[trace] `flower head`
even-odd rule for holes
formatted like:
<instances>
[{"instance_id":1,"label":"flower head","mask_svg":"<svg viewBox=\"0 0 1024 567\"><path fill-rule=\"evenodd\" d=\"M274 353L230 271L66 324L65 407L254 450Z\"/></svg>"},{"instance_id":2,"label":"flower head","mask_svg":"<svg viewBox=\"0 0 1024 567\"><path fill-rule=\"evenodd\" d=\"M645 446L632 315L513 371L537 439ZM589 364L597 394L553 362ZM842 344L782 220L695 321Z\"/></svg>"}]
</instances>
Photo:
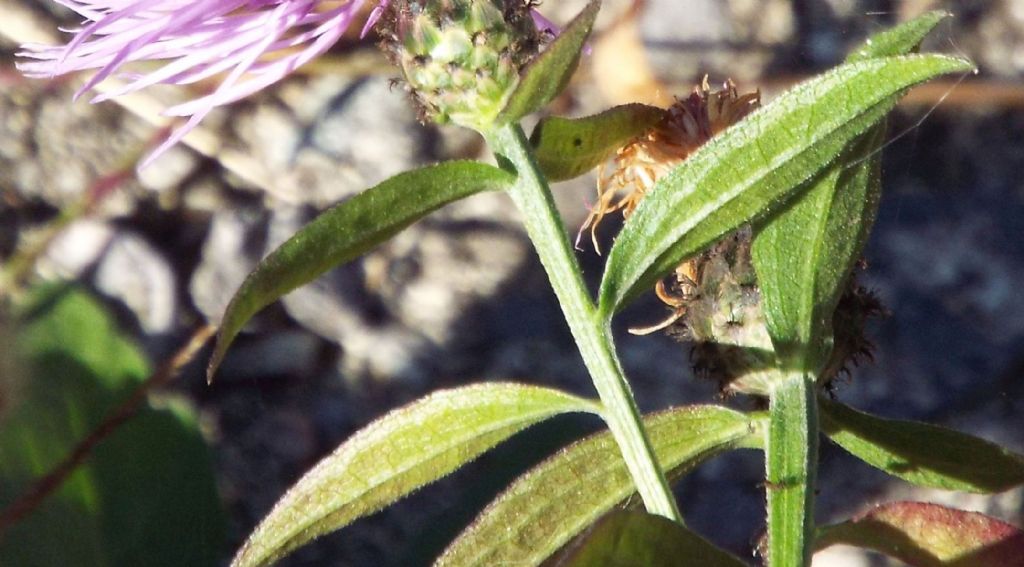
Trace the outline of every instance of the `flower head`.
<instances>
[{"instance_id":1,"label":"flower head","mask_svg":"<svg viewBox=\"0 0 1024 567\"><path fill-rule=\"evenodd\" d=\"M696 371L718 382L724 394L743 393L767 397L778 377L775 347L769 334L752 257L753 229L748 224L678 265L672 273L656 283L655 294L672 311L666 319L648 327L629 330L635 334L647 334L662 330L693 345L691 353ZM660 122L617 150L610 167L601 171L598 183L598 201L580 232L594 229L608 213L619 211L628 218L660 178L684 162L698 148L760 106L760 92L740 94L730 80L718 91L711 91L706 79L688 97L673 104ZM865 320L884 312L875 296L855 284L852 277L832 319L834 343L830 356L819 374L823 387L864 358L870 358L871 344L863 335Z\"/></svg>"},{"instance_id":2,"label":"flower head","mask_svg":"<svg viewBox=\"0 0 1024 567\"><path fill-rule=\"evenodd\" d=\"M77 94L76 98L113 75L126 81L122 87L92 98L96 102L134 92L156 84L188 85L213 77L223 77L213 92L166 109L164 115L189 117L142 165L178 142L214 108L244 98L284 78L300 66L328 50L340 39L366 0L323 1L319 0L56 0L84 18L81 27L69 31L75 35L66 46L25 45L20 53L19 69L29 77L48 78L86 69L97 71ZM159 62L129 74L127 65L141 62Z\"/></svg>"},{"instance_id":3,"label":"flower head","mask_svg":"<svg viewBox=\"0 0 1024 567\"><path fill-rule=\"evenodd\" d=\"M740 95L732 81L726 81L720 91L712 92L705 76L700 86L694 88L690 95L669 107L662 121L619 149L613 159L611 171L604 169L599 176L597 202L581 229L580 234L590 228L594 247L598 249L595 232L597 227L607 214L617 211L628 217L647 193L661 177L683 162L690 154L714 136L740 120L760 105L760 91Z\"/></svg>"},{"instance_id":4,"label":"flower head","mask_svg":"<svg viewBox=\"0 0 1024 567\"><path fill-rule=\"evenodd\" d=\"M522 0L394 0L382 30L384 49L402 70L410 92L419 106L423 121L450 122L477 129L485 128L495 119L518 84L520 70L538 51L542 36L535 23L540 19L546 30L551 25L530 9L530 3Z\"/></svg>"},{"instance_id":5,"label":"flower head","mask_svg":"<svg viewBox=\"0 0 1024 567\"><path fill-rule=\"evenodd\" d=\"M597 201L577 235L577 245L584 231L590 230L594 249L600 251L595 231L606 215L620 210L627 219L659 179L684 161L694 151L713 137L738 121L760 106L760 91L740 95L734 83L728 79L721 90L712 93L706 75L701 84L695 87L688 97L677 101L667 109L661 121L617 150L612 160L612 169L603 168L598 178ZM664 281L658 281L655 291L660 300L674 310L672 316L653 326L630 330L635 334L647 334L667 328L684 315L692 297L697 293L699 277L695 260L683 261L674 271L670 290Z\"/></svg>"},{"instance_id":6,"label":"flower head","mask_svg":"<svg viewBox=\"0 0 1024 567\"><path fill-rule=\"evenodd\" d=\"M22 46L18 67L27 77L49 78L74 72L92 70L96 72L76 94L76 98L113 76L124 81L122 85L91 98L91 102L100 102L159 84L187 85L218 77L220 81L213 91L165 110L164 115L189 118L169 138L142 162L143 167L180 140L214 108L237 101L283 79L304 64L330 49L342 36L368 0L54 0L83 17L80 27L64 31L74 34L67 46L32 44ZM362 29L364 37L388 10L392 0L378 0ZM509 1L509 5L516 5L546 25L545 29L554 27L526 2ZM429 0L423 4L447 5L449 0Z\"/></svg>"}]
</instances>

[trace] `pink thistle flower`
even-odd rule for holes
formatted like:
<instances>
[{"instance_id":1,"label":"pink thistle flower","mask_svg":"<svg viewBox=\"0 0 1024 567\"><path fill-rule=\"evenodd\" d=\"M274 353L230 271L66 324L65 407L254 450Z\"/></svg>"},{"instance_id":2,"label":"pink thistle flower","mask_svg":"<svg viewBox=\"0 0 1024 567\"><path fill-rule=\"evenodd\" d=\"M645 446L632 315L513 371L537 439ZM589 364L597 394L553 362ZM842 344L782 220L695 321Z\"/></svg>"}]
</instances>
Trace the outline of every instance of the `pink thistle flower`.
<instances>
[{"instance_id":1,"label":"pink thistle flower","mask_svg":"<svg viewBox=\"0 0 1024 567\"><path fill-rule=\"evenodd\" d=\"M300 66L330 49L342 36L367 0L55 0L83 17L81 28L62 30L75 35L65 47L27 43L17 55L25 59L16 65L29 78L50 78L83 70L97 70L75 95L76 99L111 76L127 81L123 86L92 98L91 103L100 102L159 84L189 85L217 76L224 76L213 92L165 109L163 115L189 118L139 165L144 168L195 128L214 108L237 101L285 78ZM364 37L388 8L391 0L378 0L361 32ZM139 73L128 72L125 66L136 62L162 62L162 66ZM557 34L557 27L533 9L532 13L540 28Z\"/></svg>"},{"instance_id":2,"label":"pink thistle flower","mask_svg":"<svg viewBox=\"0 0 1024 567\"><path fill-rule=\"evenodd\" d=\"M217 88L210 93L166 109L164 115L190 118L140 164L143 168L194 129L212 109L244 98L286 77L298 67L327 51L340 39L366 0L345 0L330 2L319 0L55 0L85 18L81 28L66 31L76 34L66 46L24 45L19 56L30 60L18 62L18 67L26 76L45 79L81 70L98 70L77 93L75 99L113 75L128 81L122 88L93 97L92 102L99 102L159 84L187 85L218 75L224 76ZM141 74L124 72L124 65L141 61L162 61L164 65ZM364 34L380 14L377 9Z\"/></svg>"}]
</instances>

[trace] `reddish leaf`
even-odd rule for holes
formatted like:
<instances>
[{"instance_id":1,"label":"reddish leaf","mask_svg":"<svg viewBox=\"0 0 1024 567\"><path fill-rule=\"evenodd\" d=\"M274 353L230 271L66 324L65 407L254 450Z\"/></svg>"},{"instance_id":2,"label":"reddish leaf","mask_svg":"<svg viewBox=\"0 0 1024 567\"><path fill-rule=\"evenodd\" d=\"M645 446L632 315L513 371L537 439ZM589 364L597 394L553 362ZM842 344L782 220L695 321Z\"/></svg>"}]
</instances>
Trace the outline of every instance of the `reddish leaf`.
<instances>
[{"instance_id":1,"label":"reddish leaf","mask_svg":"<svg viewBox=\"0 0 1024 567\"><path fill-rule=\"evenodd\" d=\"M845 544L872 549L901 560L914 567L1019 567L1024 564L1024 532L1010 524L985 515L922 502L897 502L881 505L849 521L820 529L816 545L818 550L837 544Z\"/></svg>"}]
</instances>

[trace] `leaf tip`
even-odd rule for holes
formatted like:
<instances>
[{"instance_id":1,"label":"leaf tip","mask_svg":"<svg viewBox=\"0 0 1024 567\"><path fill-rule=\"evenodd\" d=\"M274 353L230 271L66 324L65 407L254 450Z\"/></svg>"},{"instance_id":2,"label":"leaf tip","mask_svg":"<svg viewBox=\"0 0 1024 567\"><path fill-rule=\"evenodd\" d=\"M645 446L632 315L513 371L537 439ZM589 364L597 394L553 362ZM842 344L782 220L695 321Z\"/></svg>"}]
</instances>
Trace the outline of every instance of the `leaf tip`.
<instances>
[{"instance_id":1,"label":"leaf tip","mask_svg":"<svg viewBox=\"0 0 1024 567\"><path fill-rule=\"evenodd\" d=\"M210 357L206 371L206 375L207 385L212 385L216 373L225 356L227 348L230 343L230 339L225 340L223 333L223 328L218 330L215 340L214 350Z\"/></svg>"}]
</instances>

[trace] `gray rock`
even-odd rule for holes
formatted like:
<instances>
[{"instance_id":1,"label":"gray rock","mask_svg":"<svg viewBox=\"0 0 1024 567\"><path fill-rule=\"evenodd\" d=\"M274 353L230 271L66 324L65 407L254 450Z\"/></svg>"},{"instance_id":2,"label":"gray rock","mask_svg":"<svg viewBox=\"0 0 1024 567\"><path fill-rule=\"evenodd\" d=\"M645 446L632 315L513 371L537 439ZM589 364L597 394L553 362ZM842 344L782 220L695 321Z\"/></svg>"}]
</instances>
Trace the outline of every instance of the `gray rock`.
<instances>
[{"instance_id":1,"label":"gray rock","mask_svg":"<svg viewBox=\"0 0 1024 567\"><path fill-rule=\"evenodd\" d=\"M226 307L236 290L259 260L264 249L266 214L262 209L250 206L241 206L218 211L213 215L208 236L203 246L201 261L193 273L189 286L190 294L197 309L210 321L219 322Z\"/></svg>"},{"instance_id":2,"label":"gray rock","mask_svg":"<svg viewBox=\"0 0 1024 567\"><path fill-rule=\"evenodd\" d=\"M89 219L82 219L71 224L55 237L46 252L37 262L36 269L45 279L75 279L80 277L99 260L115 237L115 228L108 223Z\"/></svg>"},{"instance_id":3,"label":"gray rock","mask_svg":"<svg viewBox=\"0 0 1024 567\"><path fill-rule=\"evenodd\" d=\"M756 1L747 0L678 2L671 0L653 0L648 3L641 19L641 33L651 63L660 77L671 82L687 84L699 80L701 74L709 73L714 83L731 77L743 84L763 77L766 68L781 47L792 40L795 29L795 21L791 2L784 0Z\"/></svg>"},{"instance_id":4,"label":"gray rock","mask_svg":"<svg viewBox=\"0 0 1024 567\"><path fill-rule=\"evenodd\" d=\"M407 230L357 262L336 269L283 298L288 313L304 326L341 346L343 350L341 366L344 374L355 379L385 380L389 378L416 383L434 374L446 362L437 356L439 348L458 348L459 342L465 342L466 318L472 308L492 295L510 276L522 260L525 250L523 241L514 233L471 224L458 235L424 222ZM292 234L309 218L299 210L283 208L274 210L269 242L272 247Z\"/></svg>"},{"instance_id":5,"label":"gray rock","mask_svg":"<svg viewBox=\"0 0 1024 567\"><path fill-rule=\"evenodd\" d=\"M314 78L305 88L288 88L281 93L285 104L257 106L241 117L237 126L237 137L252 145L252 153L269 168L274 182L268 189L275 199L291 205L308 204L323 208L396 174L422 164L427 151L425 145L430 131L419 124L405 94L399 89L391 89L387 78L377 77L354 80L339 75Z\"/></svg>"},{"instance_id":6,"label":"gray rock","mask_svg":"<svg viewBox=\"0 0 1024 567\"><path fill-rule=\"evenodd\" d=\"M984 73L1012 80L1019 80L1024 71L1024 4L1018 0L997 0L987 3L973 27L968 33L957 33L954 39L957 48L962 49L978 63ZM958 19L953 21L958 27L963 25Z\"/></svg>"},{"instance_id":7,"label":"gray rock","mask_svg":"<svg viewBox=\"0 0 1024 567\"><path fill-rule=\"evenodd\" d=\"M175 277L170 264L164 256L144 239L131 233L124 232L114 235L95 271L94 284L99 291L122 302L134 313L143 331L151 336L169 333L175 327L177 311L177 301Z\"/></svg>"},{"instance_id":8,"label":"gray rock","mask_svg":"<svg viewBox=\"0 0 1024 567\"><path fill-rule=\"evenodd\" d=\"M144 145L145 139L140 122L112 104L90 105L84 100L72 103L70 85L44 92L45 82L32 81L0 94L0 111L2 132L0 146L0 184L16 188L22 197L45 202L59 208L75 203L97 178L116 172L123 166L123 161ZM98 212L103 215L125 215L131 212L133 199L130 194L139 189L137 183L130 181L105 199Z\"/></svg>"},{"instance_id":9,"label":"gray rock","mask_svg":"<svg viewBox=\"0 0 1024 567\"><path fill-rule=\"evenodd\" d=\"M137 173L139 183L145 188L161 194L180 187L186 179L194 173L200 164L200 156L195 152L181 145L173 147L159 157L151 164Z\"/></svg>"}]
</instances>

